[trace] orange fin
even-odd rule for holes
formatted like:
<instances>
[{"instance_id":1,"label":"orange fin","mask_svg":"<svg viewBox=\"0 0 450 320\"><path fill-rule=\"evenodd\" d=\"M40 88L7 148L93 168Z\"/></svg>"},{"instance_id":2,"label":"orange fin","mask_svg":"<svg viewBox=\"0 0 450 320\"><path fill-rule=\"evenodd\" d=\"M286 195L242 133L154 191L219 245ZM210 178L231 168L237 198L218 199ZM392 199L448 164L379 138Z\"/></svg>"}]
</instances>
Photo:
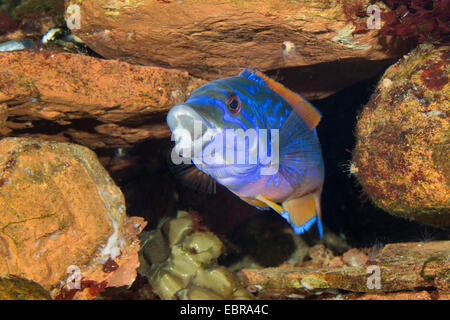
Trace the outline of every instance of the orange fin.
<instances>
[{"instance_id":1,"label":"orange fin","mask_svg":"<svg viewBox=\"0 0 450 320\"><path fill-rule=\"evenodd\" d=\"M249 68L244 70L240 75L246 76L246 72L254 75L261 80L262 80L267 87L279 95L288 102L291 106L300 116L310 130L312 130L317 126L321 119L321 115L319 111L310 103L300 95L290 90L280 83L272 79L263 73L253 68ZM254 78L247 75L247 79L248 78L255 80Z\"/></svg>"},{"instance_id":2,"label":"orange fin","mask_svg":"<svg viewBox=\"0 0 450 320\"><path fill-rule=\"evenodd\" d=\"M308 230L315 222L317 222L320 235L322 237L323 232L322 229L321 219L320 198L320 191L319 191L298 198L292 199L283 202L282 205L285 211L282 215L285 219L289 221L295 232L299 234L304 232Z\"/></svg>"},{"instance_id":3,"label":"orange fin","mask_svg":"<svg viewBox=\"0 0 450 320\"><path fill-rule=\"evenodd\" d=\"M240 196L238 195L241 199L242 200L253 206L254 206L260 209L268 209L269 207L268 205L261 201L256 199Z\"/></svg>"},{"instance_id":4,"label":"orange fin","mask_svg":"<svg viewBox=\"0 0 450 320\"><path fill-rule=\"evenodd\" d=\"M281 214L284 211L282 207L276 203L268 199L264 196L262 195L260 195L256 197L256 199L262 202L274 210Z\"/></svg>"}]
</instances>

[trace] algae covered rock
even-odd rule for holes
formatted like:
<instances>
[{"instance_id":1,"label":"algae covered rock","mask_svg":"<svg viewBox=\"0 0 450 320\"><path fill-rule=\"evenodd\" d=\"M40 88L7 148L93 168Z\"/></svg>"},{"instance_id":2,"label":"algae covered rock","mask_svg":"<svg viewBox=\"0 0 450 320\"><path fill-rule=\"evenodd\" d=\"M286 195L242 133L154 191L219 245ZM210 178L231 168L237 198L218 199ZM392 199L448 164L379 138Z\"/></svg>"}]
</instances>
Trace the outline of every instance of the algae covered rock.
<instances>
[{"instance_id":1,"label":"algae covered rock","mask_svg":"<svg viewBox=\"0 0 450 320\"><path fill-rule=\"evenodd\" d=\"M129 285L134 281L139 263L138 258L139 242L137 235L145 225L143 218L127 217L123 195L106 171L100 164L94 152L85 147L72 144L45 142L21 138L4 138L0 143L0 277L13 274L35 281L51 292L53 297L61 294L61 288L73 290L70 297L81 298L92 298L96 294L95 290L81 290L85 288Z\"/></svg>"},{"instance_id":2,"label":"algae covered rock","mask_svg":"<svg viewBox=\"0 0 450 320\"><path fill-rule=\"evenodd\" d=\"M449 122L450 102L450 87L448 83L450 54L448 46L434 46L430 44L423 44L388 69L383 76L370 100L359 117L356 129L357 142L353 155L353 164L351 169L361 184L364 191L378 207L396 216L415 220L422 223L446 228L450 227L450 186L449 182L450 166L448 159L450 152Z\"/></svg>"},{"instance_id":3,"label":"algae covered rock","mask_svg":"<svg viewBox=\"0 0 450 320\"><path fill-rule=\"evenodd\" d=\"M223 245L219 238L212 233L195 230L195 221L189 213L184 211L179 211L176 218L162 220L157 229L144 237L141 253L141 265L139 272L147 277L155 292L163 299L199 300L204 299L251 299L251 294L241 286L237 278L224 267L217 265L216 260L223 252Z\"/></svg>"},{"instance_id":4,"label":"algae covered rock","mask_svg":"<svg viewBox=\"0 0 450 320\"><path fill-rule=\"evenodd\" d=\"M30 280L24 279L14 276L7 276L9 277L0 278L0 300L50 300L51 298L49 293L41 286L37 283Z\"/></svg>"}]
</instances>

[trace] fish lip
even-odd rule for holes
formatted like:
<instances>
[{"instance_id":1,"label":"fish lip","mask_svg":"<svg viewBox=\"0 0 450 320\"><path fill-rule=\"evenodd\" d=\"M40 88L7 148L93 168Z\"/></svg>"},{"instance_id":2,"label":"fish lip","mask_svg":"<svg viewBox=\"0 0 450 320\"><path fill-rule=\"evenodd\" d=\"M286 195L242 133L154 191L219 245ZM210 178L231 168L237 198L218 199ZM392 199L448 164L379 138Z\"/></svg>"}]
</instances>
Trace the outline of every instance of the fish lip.
<instances>
[{"instance_id":1,"label":"fish lip","mask_svg":"<svg viewBox=\"0 0 450 320\"><path fill-rule=\"evenodd\" d=\"M208 121L192 107L186 104L179 104L171 108L167 116L167 123L173 135L173 139L175 140L175 149L178 154L185 155L194 155L191 151L202 150L212 139L203 139L210 128ZM196 128L196 122L200 124Z\"/></svg>"}]
</instances>

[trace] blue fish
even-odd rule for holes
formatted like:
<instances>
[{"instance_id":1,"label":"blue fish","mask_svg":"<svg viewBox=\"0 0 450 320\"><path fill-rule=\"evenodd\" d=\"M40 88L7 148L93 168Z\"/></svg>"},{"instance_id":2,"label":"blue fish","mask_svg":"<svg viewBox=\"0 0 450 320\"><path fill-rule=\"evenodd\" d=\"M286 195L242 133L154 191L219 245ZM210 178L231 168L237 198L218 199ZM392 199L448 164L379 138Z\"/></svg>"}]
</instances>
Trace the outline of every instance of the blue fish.
<instances>
[{"instance_id":1,"label":"blue fish","mask_svg":"<svg viewBox=\"0 0 450 320\"><path fill-rule=\"evenodd\" d=\"M249 68L242 71L239 75L212 81L194 91L184 103L172 107L167 116L167 122L176 144L172 152L172 161L177 164L191 163L190 170L183 170L184 177L209 187L216 181L224 186L243 200L260 209L273 209L289 222L296 234L302 234L317 222L319 234L322 238L321 208L320 201L324 178L324 165L316 129L322 115L306 99L275 81L256 69Z\"/></svg>"}]
</instances>

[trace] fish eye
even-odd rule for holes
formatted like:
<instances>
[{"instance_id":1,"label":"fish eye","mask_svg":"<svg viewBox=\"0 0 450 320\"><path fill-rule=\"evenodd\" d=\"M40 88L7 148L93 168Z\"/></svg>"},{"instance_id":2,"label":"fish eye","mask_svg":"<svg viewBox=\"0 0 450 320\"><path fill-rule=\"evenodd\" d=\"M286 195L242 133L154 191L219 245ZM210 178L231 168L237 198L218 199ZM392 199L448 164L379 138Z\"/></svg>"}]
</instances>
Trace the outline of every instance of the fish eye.
<instances>
[{"instance_id":1,"label":"fish eye","mask_svg":"<svg viewBox=\"0 0 450 320\"><path fill-rule=\"evenodd\" d=\"M241 108L241 102L238 96L234 93L229 93L226 98L225 101L226 104L228 109L232 115L236 115L240 112Z\"/></svg>"}]
</instances>

